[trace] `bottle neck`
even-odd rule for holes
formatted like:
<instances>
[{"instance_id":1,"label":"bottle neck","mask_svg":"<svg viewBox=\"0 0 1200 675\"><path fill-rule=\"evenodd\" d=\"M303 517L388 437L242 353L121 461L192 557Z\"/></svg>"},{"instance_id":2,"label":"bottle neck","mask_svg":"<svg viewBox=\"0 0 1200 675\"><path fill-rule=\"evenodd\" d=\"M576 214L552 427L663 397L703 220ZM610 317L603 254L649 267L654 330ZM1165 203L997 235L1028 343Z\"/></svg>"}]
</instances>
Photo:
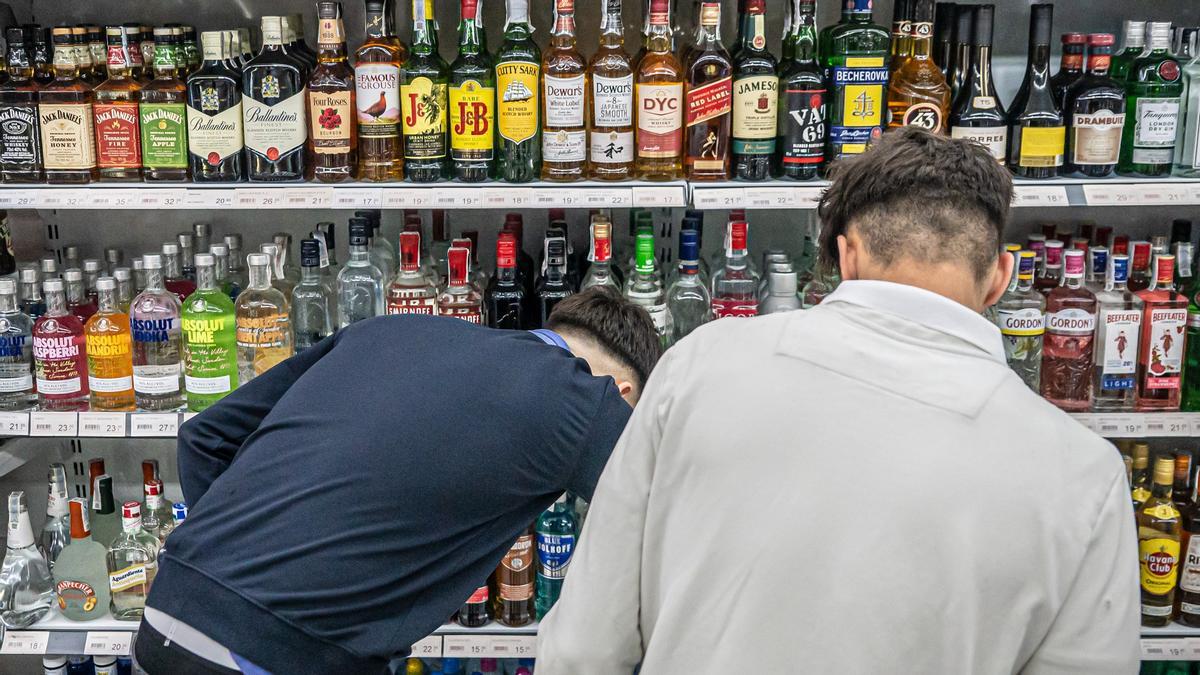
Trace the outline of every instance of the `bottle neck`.
<instances>
[{"instance_id":1,"label":"bottle neck","mask_svg":"<svg viewBox=\"0 0 1200 675\"><path fill-rule=\"evenodd\" d=\"M84 290L83 282L81 281L69 281L65 282L66 295L68 304L77 304L83 302Z\"/></svg>"},{"instance_id":2,"label":"bottle neck","mask_svg":"<svg viewBox=\"0 0 1200 675\"><path fill-rule=\"evenodd\" d=\"M759 11L752 11L744 16L741 23L742 40L741 45L743 51L758 53L763 51L766 45L765 28L765 16Z\"/></svg>"},{"instance_id":3,"label":"bottle neck","mask_svg":"<svg viewBox=\"0 0 1200 675\"><path fill-rule=\"evenodd\" d=\"M928 60L932 52L932 23L925 23L913 22L909 39L910 49L910 56L915 59Z\"/></svg>"},{"instance_id":4,"label":"bottle neck","mask_svg":"<svg viewBox=\"0 0 1200 675\"><path fill-rule=\"evenodd\" d=\"M155 43L155 53L153 66L156 78L168 79L176 77L177 59L177 46L168 43L165 44Z\"/></svg>"},{"instance_id":5,"label":"bottle neck","mask_svg":"<svg viewBox=\"0 0 1200 675\"><path fill-rule=\"evenodd\" d=\"M702 2L701 7L701 17L695 45L696 50L708 50L714 48L721 43L720 28L720 4L715 2Z\"/></svg>"},{"instance_id":6,"label":"bottle neck","mask_svg":"<svg viewBox=\"0 0 1200 675\"><path fill-rule=\"evenodd\" d=\"M555 17L551 40L552 46L563 48L574 47L575 41L574 0L556 0L554 13Z\"/></svg>"},{"instance_id":7,"label":"bottle neck","mask_svg":"<svg viewBox=\"0 0 1200 675\"><path fill-rule=\"evenodd\" d=\"M1108 76L1111 66L1111 47L1107 46L1093 46L1087 60L1087 71L1092 74L1098 76Z\"/></svg>"},{"instance_id":8,"label":"bottle neck","mask_svg":"<svg viewBox=\"0 0 1200 675\"><path fill-rule=\"evenodd\" d=\"M173 279L180 277L180 262L178 254L162 254L163 266L161 274L164 278Z\"/></svg>"},{"instance_id":9,"label":"bottle neck","mask_svg":"<svg viewBox=\"0 0 1200 675\"><path fill-rule=\"evenodd\" d=\"M795 21L796 40L794 50L794 57L797 62L806 63L816 63L817 57L817 28L814 3L800 2Z\"/></svg>"},{"instance_id":10,"label":"bottle neck","mask_svg":"<svg viewBox=\"0 0 1200 675\"><path fill-rule=\"evenodd\" d=\"M664 54L671 51L673 37L668 11L657 12L651 11L645 45L647 51L659 54Z\"/></svg>"},{"instance_id":11,"label":"bottle neck","mask_svg":"<svg viewBox=\"0 0 1200 675\"><path fill-rule=\"evenodd\" d=\"M145 273L146 286L143 290L152 291L160 291L164 290L164 271L160 268L146 268Z\"/></svg>"},{"instance_id":12,"label":"bottle neck","mask_svg":"<svg viewBox=\"0 0 1200 675\"><path fill-rule=\"evenodd\" d=\"M20 295L27 301L41 301L42 299L41 291L39 283L35 281L31 282L21 282L20 287Z\"/></svg>"},{"instance_id":13,"label":"bottle neck","mask_svg":"<svg viewBox=\"0 0 1200 675\"><path fill-rule=\"evenodd\" d=\"M385 19L385 13L383 5L376 5L372 4L367 6L365 21L365 31L367 39L379 39L387 37L387 23Z\"/></svg>"},{"instance_id":14,"label":"bottle neck","mask_svg":"<svg viewBox=\"0 0 1200 675\"><path fill-rule=\"evenodd\" d=\"M333 18L331 19L321 19L319 23L318 42L318 63L337 63L346 61L347 55L344 26L342 18Z\"/></svg>"},{"instance_id":15,"label":"bottle neck","mask_svg":"<svg viewBox=\"0 0 1200 675\"><path fill-rule=\"evenodd\" d=\"M119 312L119 307L116 290L116 288L98 291L98 312L108 314Z\"/></svg>"},{"instance_id":16,"label":"bottle neck","mask_svg":"<svg viewBox=\"0 0 1200 675\"><path fill-rule=\"evenodd\" d=\"M600 46L613 48L622 46L624 41L623 37L624 31L622 19L622 9L621 0L605 0L605 11L602 17L601 26Z\"/></svg>"},{"instance_id":17,"label":"bottle neck","mask_svg":"<svg viewBox=\"0 0 1200 675\"><path fill-rule=\"evenodd\" d=\"M369 247L365 244L352 244L349 248L350 255L349 260L350 264L357 264L361 265L365 264L369 264Z\"/></svg>"},{"instance_id":18,"label":"bottle neck","mask_svg":"<svg viewBox=\"0 0 1200 675\"><path fill-rule=\"evenodd\" d=\"M197 289L201 291L214 291L217 289L216 278L216 272L213 265L196 266L196 275Z\"/></svg>"},{"instance_id":19,"label":"bottle neck","mask_svg":"<svg viewBox=\"0 0 1200 675\"><path fill-rule=\"evenodd\" d=\"M301 283L309 285L320 284L322 275L320 266L301 266Z\"/></svg>"},{"instance_id":20,"label":"bottle neck","mask_svg":"<svg viewBox=\"0 0 1200 675\"><path fill-rule=\"evenodd\" d=\"M0 294L0 312L5 313L11 313L17 311L17 299L15 294L10 293L6 294Z\"/></svg>"},{"instance_id":21,"label":"bottle neck","mask_svg":"<svg viewBox=\"0 0 1200 675\"><path fill-rule=\"evenodd\" d=\"M53 67L56 78L61 79L72 79L77 77L79 73L79 66L75 59L75 51L73 46L68 44L60 44L54 46L54 56Z\"/></svg>"},{"instance_id":22,"label":"bottle neck","mask_svg":"<svg viewBox=\"0 0 1200 675\"><path fill-rule=\"evenodd\" d=\"M46 316L63 316L67 315L67 306L64 292L60 291L48 291L45 298L46 304Z\"/></svg>"},{"instance_id":23,"label":"bottle neck","mask_svg":"<svg viewBox=\"0 0 1200 675\"><path fill-rule=\"evenodd\" d=\"M411 49L414 54L431 54L437 52L436 39L436 26L434 17L432 0L413 0L413 35Z\"/></svg>"},{"instance_id":24,"label":"bottle neck","mask_svg":"<svg viewBox=\"0 0 1200 675\"><path fill-rule=\"evenodd\" d=\"M529 39L532 33L532 28L529 24L528 9L528 0L507 0L506 7L506 23L504 33L506 40L520 40Z\"/></svg>"},{"instance_id":25,"label":"bottle neck","mask_svg":"<svg viewBox=\"0 0 1200 675\"><path fill-rule=\"evenodd\" d=\"M459 44L459 54L480 54L483 50L483 43L484 33L479 21L479 3L472 7L464 3L459 28L460 39ZM470 9L474 9L474 15L467 14ZM477 0L477 3L483 1Z\"/></svg>"},{"instance_id":26,"label":"bottle neck","mask_svg":"<svg viewBox=\"0 0 1200 675\"><path fill-rule=\"evenodd\" d=\"M249 267L248 287L258 291L269 289L271 281L270 266L262 265L253 265Z\"/></svg>"}]
</instances>

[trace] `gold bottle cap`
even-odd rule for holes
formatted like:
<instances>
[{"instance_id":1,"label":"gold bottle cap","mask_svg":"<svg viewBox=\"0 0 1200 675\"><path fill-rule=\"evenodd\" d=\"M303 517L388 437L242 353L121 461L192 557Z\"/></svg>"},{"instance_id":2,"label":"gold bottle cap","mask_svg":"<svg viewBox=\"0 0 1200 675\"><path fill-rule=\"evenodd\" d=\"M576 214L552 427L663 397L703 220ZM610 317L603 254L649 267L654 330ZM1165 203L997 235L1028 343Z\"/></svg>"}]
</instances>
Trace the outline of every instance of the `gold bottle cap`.
<instances>
[{"instance_id":1,"label":"gold bottle cap","mask_svg":"<svg viewBox=\"0 0 1200 675\"><path fill-rule=\"evenodd\" d=\"M1149 449L1148 443L1136 443L1133 447L1133 455L1135 467L1142 468L1148 467Z\"/></svg>"},{"instance_id":2,"label":"gold bottle cap","mask_svg":"<svg viewBox=\"0 0 1200 675\"><path fill-rule=\"evenodd\" d=\"M1174 459L1168 456L1164 457L1159 456L1155 461L1153 477L1154 483L1161 485L1172 485L1174 477Z\"/></svg>"}]
</instances>

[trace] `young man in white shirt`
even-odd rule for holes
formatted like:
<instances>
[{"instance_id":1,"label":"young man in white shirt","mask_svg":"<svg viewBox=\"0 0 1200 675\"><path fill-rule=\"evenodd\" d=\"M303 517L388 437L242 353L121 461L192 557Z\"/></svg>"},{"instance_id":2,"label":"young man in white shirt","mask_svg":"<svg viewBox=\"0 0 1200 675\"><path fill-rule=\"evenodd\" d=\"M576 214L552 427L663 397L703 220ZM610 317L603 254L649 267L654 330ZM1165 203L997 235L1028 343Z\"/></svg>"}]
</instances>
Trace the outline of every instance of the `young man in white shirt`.
<instances>
[{"instance_id":1,"label":"young man in white shirt","mask_svg":"<svg viewBox=\"0 0 1200 675\"><path fill-rule=\"evenodd\" d=\"M1013 260L999 252L1013 190L1009 175L981 146L908 128L888 133L872 151L839 164L821 205L823 257L837 265L845 282L818 307L808 311L710 323L666 352L602 475L560 602L540 627L538 675L584 675L688 673L1126 674L1138 671L1139 605L1137 542L1123 464L1115 448L1037 396L1007 367L999 331L980 314L1006 290Z\"/></svg>"}]
</instances>

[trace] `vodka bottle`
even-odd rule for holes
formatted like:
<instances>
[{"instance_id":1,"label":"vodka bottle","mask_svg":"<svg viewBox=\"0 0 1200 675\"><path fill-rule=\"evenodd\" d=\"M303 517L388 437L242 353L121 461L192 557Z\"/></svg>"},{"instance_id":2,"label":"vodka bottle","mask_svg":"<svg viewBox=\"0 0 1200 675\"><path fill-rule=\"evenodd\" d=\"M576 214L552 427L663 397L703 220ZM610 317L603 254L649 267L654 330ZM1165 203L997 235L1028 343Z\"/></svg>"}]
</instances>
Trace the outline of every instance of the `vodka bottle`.
<instances>
[{"instance_id":1,"label":"vodka bottle","mask_svg":"<svg viewBox=\"0 0 1200 675\"><path fill-rule=\"evenodd\" d=\"M35 322L33 329L33 348L39 405L43 410L60 411L87 410L89 393L84 330L81 322L67 310L63 281L54 277L43 282L47 305L47 312Z\"/></svg>"},{"instance_id":2,"label":"vodka bottle","mask_svg":"<svg viewBox=\"0 0 1200 675\"><path fill-rule=\"evenodd\" d=\"M306 238L300 242L300 278L292 293L291 304L292 310L291 317L294 333L294 344L296 352L300 352L332 334L334 330L334 308L331 295L323 282L320 264L320 248L316 239Z\"/></svg>"},{"instance_id":3,"label":"vodka bottle","mask_svg":"<svg viewBox=\"0 0 1200 675\"><path fill-rule=\"evenodd\" d=\"M339 274L337 282L337 294L339 321L339 327L344 328L357 321L384 314L383 286L384 278L381 270L371 262L368 235L369 222L365 219L353 218L350 221L350 258Z\"/></svg>"},{"instance_id":4,"label":"vodka bottle","mask_svg":"<svg viewBox=\"0 0 1200 675\"><path fill-rule=\"evenodd\" d=\"M86 500L81 498L70 499L71 527L71 541L60 554L54 568L55 590L59 608L67 620L80 621L95 620L106 615L110 601L109 585L106 562L106 548L92 539L88 521Z\"/></svg>"},{"instance_id":5,"label":"vodka bottle","mask_svg":"<svg viewBox=\"0 0 1200 675\"><path fill-rule=\"evenodd\" d=\"M673 320L673 341L679 340L712 318L711 296L702 278L700 264L699 234L695 229L684 229L680 231L679 271L676 279L672 284L668 292L668 309Z\"/></svg>"},{"instance_id":6,"label":"vodka bottle","mask_svg":"<svg viewBox=\"0 0 1200 675\"><path fill-rule=\"evenodd\" d=\"M182 357L183 353L183 340L181 328L181 304L177 294L165 288L163 256L148 253L143 259L147 275L147 287L136 296L132 304L130 317L133 334L133 376L137 407L147 410L175 410L183 404L184 398ZM188 281L194 293L195 284Z\"/></svg>"},{"instance_id":7,"label":"vodka bottle","mask_svg":"<svg viewBox=\"0 0 1200 675\"><path fill-rule=\"evenodd\" d=\"M194 292L196 287L193 280L185 277L183 273L179 247L178 243L167 242L161 246L162 285L169 291L175 294L180 302L184 300Z\"/></svg>"},{"instance_id":8,"label":"vodka bottle","mask_svg":"<svg viewBox=\"0 0 1200 675\"><path fill-rule=\"evenodd\" d=\"M437 299L437 311L439 315L457 318L478 325L482 325L486 322L483 313L483 300L481 292L471 283L470 268L470 248L453 245L447 252L447 285Z\"/></svg>"},{"instance_id":9,"label":"vodka bottle","mask_svg":"<svg viewBox=\"0 0 1200 675\"><path fill-rule=\"evenodd\" d=\"M65 465L61 463L51 463L48 472L48 496L45 522L39 540L39 550L45 558L52 571L59 554L70 541L70 526Z\"/></svg>"},{"instance_id":10,"label":"vodka bottle","mask_svg":"<svg viewBox=\"0 0 1200 675\"><path fill-rule=\"evenodd\" d=\"M36 547L24 493L20 491L13 491L8 497L8 517L7 548L0 574L0 621L6 629L22 629L46 616L54 599L54 582L48 564Z\"/></svg>"},{"instance_id":11,"label":"vodka bottle","mask_svg":"<svg viewBox=\"0 0 1200 675\"><path fill-rule=\"evenodd\" d=\"M228 245L223 244L212 244L209 251L214 258L214 271L216 286L232 300L230 301L236 301L236 296L239 289L235 290L232 283L229 278L229 250Z\"/></svg>"},{"instance_id":12,"label":"vodka bottle","mask_svg":"<svg viewBox=\"0 0 1200 675\"><path fill-rule=\"evenodd\" d=\"M674 337L673 319L667 301L667 297L660 277L657 273L654 251L654 239L653 232L647 229L639 229L636 241L636 261L632 274L627 282L625 292L626 297L635 304L642 306L649 314L664 349L672 344Z\"/></svg>"},{"instance_id":13,"label":"vodka bottle","mask_svg":"<svg viewBox=\"0 0 1200 675\"><path fill-rule=\"evenodd\" d=\"M588 255L589 266L587 272L580 285L581 291L594 286L607 286L620 291L620 286L617 282L612 270L612 224L607 221L596 220L591 224L591 243Z\"/></svg>"},{"instance_id":14,"label":"vodka bottle","mask_svg":"<svg viewBox=\"0 0 1200 675\"><path fill-rule=\"evenodd\" d=\"M41 290L40 270L35 267L21 269L19 274L20 288L20 310L32 320L35 320L45 313L45 304Z\"/></svg>"},{"instance_id":15,"label":"vodka bottle","mask_svg":"<svg viewBox=\"0 0 1200 675\"><path fill-rule=\"evenodd\" d=\"M789 265L785 268L776 267L768 272L769 279L767 296L760 304L758 310L759 315L763 315L800 309L801 303L797 293L798 289L798 281L797 274Z\"/></svg>"},{"instance_id":16,"label":"vodka bottle","mask_svg":"<svg viewBox=\"0 0 1200 675\"><path fill-rule=\"evenodd\" d=\"M108 548L106 558L111 596L111 610L113 617L119 620L139 620L144 612L146 598L157 571L157 558L160 547L158 539L143 529L140 504L135 501L126 501L122 508L122 530Z\"/></svg>"},{"instance_id":17,"label":"vodka bottle","mask_svg":"<svg viewBox=\"0 0 1200 675\"><path fill-rule=\"evenodd\" d=\"M132 274L131 269L127 267L118 267L113 270L112 275L115 280L118 305L122 313L128 314L132 301L135 296Z\"/></svg>"},{"instance_id":18,"label":"vodka bottle","mask_svg":"<svg viewBox=\"0 0 1200 675\"><path fill-rule=\"evenodd\" d=\"M399 238L401 255L398 271L388 286L387 295L387 314L417 314L432 315L437 313L437 289L424 274L421 269L420 256L420 245L421 233L413 231L400 232Z\"/></svg>"},{"instance_id":19,"label":"vodka bottle","mask_svg":"<svg viewBox=\"0 0 1200 675\"><path fill-rule=\"evenodd\" d=\"M36 403L36 394L33 387L32 364L32 319L18 309L15 284L12 279L0 279L0 410L27 410Z\"/></svg>"},{"instance_id":20,"label":"vodka bottle","mask_svg":"<svg viewBox=\"0 0 1200 675\"><path fill-rule=\"evenodd\" d=\"M96 312L96 304L86 296L82 270L75 268L64 269L62 277L64 282L68 311L79 319L80 323L84 323Z\"/></svg>"},{"instance_id":21,"label":"vodka bottle","mask_svg":"<svg viewBox=\"0 0 1200 675\"><path fill-rule=\"evenodd\" d=\"M181 314L182 331L185 337L184 364L185 386L188 410L199 412L211 406L233 390L238 380L236 352L236 322L233 302L217 282L218 265L217 258L210 252L195 255L198 289L183 303Z\"/></svg>"},{"instance_id":22,"label":"vodka bottle","mask_svg":"<svg viewBox=\"0 0 1200 675\"><path fill-rule=\"evenodd\" d=\"M248 286L248 272L243 265L242 248L242 239L240 235L225 235L224 242L228 249L228 279L231 286L231 296L236 300L238 294Z\"/></svg>"},{"instance_id":23,"label":"vodka bottle","mask_svg":"<svg viewBox=\"0 0 1200 675\"><path fill-rule=\"evenodd\" d=\"M155 478L143 484L144 492L144 509L141 514L142 526L147 533L155 537L159 543L160 547L165 544L167 538L174 529L175 525L170 505L164 498L164 491L162 481Z\"/></svg>"},{"instance_id":24,"label":"vodka bottle","mask_svg":"<svg viewBox=\"0 0 1200 675\"><path fill-rule=\"evenodd\" d=\"M1094 363L1094 398L1093 409L1098 412L1133 411L1143 305L1142 300L1127 288L1130 258L1126 254L1112 255L1112 261L1107 273L1107 286L1096 294L1099 305Z\"/></svg>"},{"instance_id":25,"label":"vodka bottle","mask_svg":"<svg viewBox=\"0 0 1200 675\"><path fill-rule=\"evenodd\" d=\"M1018 253L1017 270L1017 284L1006 292L996 304L998 324L1000 328L1009 366L1034 391L1040 391L1043 344L1045 329L1045 313L1046 300L1034 287L1034 271L1036 255L1033 251L1023 250Z\"/></svg>"},{"instance_id":26,"label":"vodka bottle","mask_svg":"<svg viewBox=\"0 0 1200 675\"><path fill-rule=\"evenodd\" d=\"M293 339L289 315L290 310L288 299L277 289L271 286L270 257L263 254L249 254L247 258L249 269L248 287L237 296L235 311L236 316L239 384L243 385L293 354Z\"/></svg>"},{"instance_id":27,"label":"vodka bottle","mask_svg":"<svg viewBox=\"0 0 1200 675\"><path fill-rule=\"evenodd\" d=\"M291 280L287 279L284 273L282 254L279 244L271 243L265 243L260 246L260 252L268 256L271 261L271 284L282 292L284 296L290 298L295 285Z\"/></svg>"},{"instance_id":28,"label":"vodka bottle","mask_svg":"<svg viewBox=\"0 0 1200 675\"><path fill-rule=\"evenodd\" d=\"M576 544L576 523L574 515L567 503L567 496L564 492L550 508L541 514L537 521L535 531L538 561L538 570L535 603L536 616L540 619L544 618L558 599Z\"/></svg>"},{"instance_id":29,"label":"vodka bottle","mask_svg":"<svg viewBox=\"0 0 1200 675\"><path fill-rule=\"evenodd\" d=\"M97 282L99 287L99 309L86 323L85 329L88 357L88 370L91 408L95 411L132 411L135 407L135 396L132 360L132 339L129 317L118 306L116 295L116 280L110 277L103 277Z\"/></svg>"}]
</instances>

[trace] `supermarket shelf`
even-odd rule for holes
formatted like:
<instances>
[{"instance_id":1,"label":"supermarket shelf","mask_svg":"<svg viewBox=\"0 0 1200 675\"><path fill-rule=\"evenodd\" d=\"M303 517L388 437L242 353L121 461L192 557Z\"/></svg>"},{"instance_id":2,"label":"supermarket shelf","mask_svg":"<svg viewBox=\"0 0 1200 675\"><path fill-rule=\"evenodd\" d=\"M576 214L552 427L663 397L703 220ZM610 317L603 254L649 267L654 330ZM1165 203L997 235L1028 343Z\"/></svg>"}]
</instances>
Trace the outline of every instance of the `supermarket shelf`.
<instances>
[{"instance_id":1,"label":"supermarket shelf","mask_svg":"<svg viewBox=\"0 0 1200 675\"><path fill-rule=\"evenodd\" d=\"M455 183L379 185L375 184L347 183L334 186L309 184L250 185L244 184L191 184L175 187L112 183L100 183L83 187L11 184L0 186L0 208L62 209L277 209L437 208L444 209L535 208L601 208L686 206L688 185L683 181L665 182L632 181L617 183L581 181L573 183L535 183L523 184L489 183L469 184Z\"/></svg>"},{"instance_id":2,"label":"supermarket shelf","mask_svg":"<svg viewBox=\"0 0 1200 675\"><path fill-rule=\"evenodd\" d=\"M34 412L0 412L0 436L119 438L172 438L177 436L178 426L197 414L189 412L118 412L114 413L96 412Z\"/></svg>"},{"instance_id":3,"label":"supermarket shelf","mask_svg":"<svg viewBox=\"0 0 1200 675\"><path fill-rule=\"evenodd\" d=\"M1142 659L1148 661L1200 661L1200 628L1192 628L1175 622L1165 627L1159 628L1141 627L1141 645Z\"/></svg>"},{"instance_id":4,"label":"supermarket shelf","mask_svg":"<svg viewBox=\"0 0 1200 675\"><path fill-rule=\"evenodd\" d=\"M1200 413L1128 413L1124 414L1094 413L1078 413L1071 416L1103 437L1111 438L1200 437Z\"/></svg>"}]
</instances>

